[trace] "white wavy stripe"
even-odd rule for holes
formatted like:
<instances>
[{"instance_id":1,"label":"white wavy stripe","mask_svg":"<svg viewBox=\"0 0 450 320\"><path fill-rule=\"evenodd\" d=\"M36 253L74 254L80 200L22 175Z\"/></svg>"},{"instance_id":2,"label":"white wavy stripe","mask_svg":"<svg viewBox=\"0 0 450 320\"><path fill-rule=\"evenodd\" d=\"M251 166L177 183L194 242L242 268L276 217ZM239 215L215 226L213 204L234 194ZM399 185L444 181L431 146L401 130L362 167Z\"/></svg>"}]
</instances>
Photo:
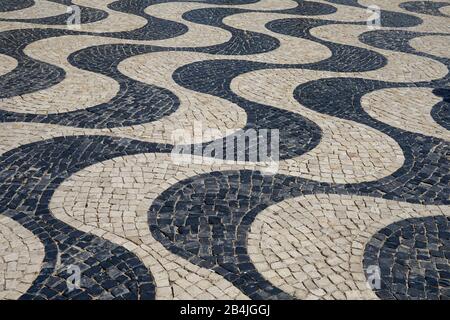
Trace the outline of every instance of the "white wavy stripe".
<instances>
[{"instance_id":1,"label":"white wavy stripe","mask_svg":"<svg viewBox=\"0 0 450 320\"><path fill-rule=\"evenodd\" d=\"M365 245L376 232L392 223L408 218L450 214L450 206L428 206L369 197L358 196L318 194L289 199L271 206L259 213L252 225L248 238L248 253L257 270L274 285L300 299L378 299L368 284L363 270L362 262Z\"/></svg>"},{"instance_id":2,"label":"white wavy stripe","mask_svg":"<svg viewBox=\"0 0 450 320\"><path fill-rule=\"evenodd\" d=\"M1 76L10 72L16 68L18 64L17 60L11 57L6 55L0 54L0 76Z\"/></svg>"},{"instance_id":3,"label":"white wavy stripe","mask_svg":"<svg viewBox=\"0 0 450 320\"><path fill-rule=\"evenodd\" d=\"M439 57L450 59L450 52L449 48L450 38L450 34L447 36L423 36L412 39L409 43L413 48L421 52L433 55Z\"/></svg>"},{"instance_id":4,"label":"white wavy stripe","mask_svg":"<svg viewBox=\"0 0 450 320\"><path fill-rule=\"evenodd\" d=\"M17 299L29 289L41 270L42 264L44 257L44 247L38 237L14 220L4 215L0 215L0 301L5 299L12 300Z\"/></svg>"},{"instance_id":5,"label":"white wavy stripe","mask_svg":"<svg viewBox=\"0 0 450 320\"><path fill-rule=\"evenodd\" d=\"M392 88L373 91L365 95L361 99L361 104L364 110L373 118L397 128L438 138L450 141L450 131L441 126L435 122L431 115L431 111L433 106L443 99L433 94L431 88L422 88L416 87L414 88Z\"/></svg>"}]
</instances>

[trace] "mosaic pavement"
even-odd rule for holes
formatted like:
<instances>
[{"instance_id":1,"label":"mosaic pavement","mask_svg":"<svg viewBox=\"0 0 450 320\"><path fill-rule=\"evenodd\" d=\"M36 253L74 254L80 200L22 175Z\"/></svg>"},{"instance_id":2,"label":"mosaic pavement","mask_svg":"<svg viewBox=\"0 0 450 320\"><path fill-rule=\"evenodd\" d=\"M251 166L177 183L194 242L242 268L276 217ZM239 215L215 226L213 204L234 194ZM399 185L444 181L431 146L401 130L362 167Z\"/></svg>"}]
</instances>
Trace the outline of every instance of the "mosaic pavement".
<instances>
[{"instance_id":1,"label":"mosaic pavement","mask_svg":"<svg viewBox=\"0 0 450 320\"><path fill-rule=\"evenodd\" d=\"M1 0L0 11L0 299L450 299L450 1L364 0L95 0ZM279 131L277 172L267 173L266 163L250 158L249 148L244 147L245 161L229 161L220 152L204 153L211 145L241 136L246 129ZM183 147L201 151L188 162L173 161L174 133L181 129L193 136L199 122L203 129L215 130L215 136L200 136ZM381 8L379 28L368 28L371 4ZM78 288L70 288L71 266L79 267L81 278ZM74 16L73 4L80 8L80 29L67 24Z\"/></svg>"}]
</instances>

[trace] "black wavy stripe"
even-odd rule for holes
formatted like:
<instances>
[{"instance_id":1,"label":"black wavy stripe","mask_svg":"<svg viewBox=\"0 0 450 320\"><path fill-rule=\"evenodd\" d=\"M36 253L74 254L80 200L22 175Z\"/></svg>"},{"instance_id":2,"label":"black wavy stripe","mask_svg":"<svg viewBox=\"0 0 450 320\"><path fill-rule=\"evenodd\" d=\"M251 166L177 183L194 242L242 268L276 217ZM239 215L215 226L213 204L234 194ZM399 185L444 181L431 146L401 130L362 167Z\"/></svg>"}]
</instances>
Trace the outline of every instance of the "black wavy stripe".
<instances>
[{"instance_id":1,"label":"black wavy stripe","mask_svg":"<svg viewBox=\"0 0 450 320\"><path fill-rule=\"evenodd\" d=\"M400 4L399 7L409 11L411 12L430 15L442 17L448 17L450 16L443 13L438 9L448 6L450 6L450 3L446 2L424 1L411 1L409 2L405 2Z\"/></svg>"},{"instance_id":2,"label":"black wavy stripe","mask_svg":"<svg viewBox=\"0 0 450 320\"><path fill-rule=\"evenodd\" d=\"M69 58L69 62L79 68L103 74L116 80L120 85L120 91L110 102L85 109L62 113L45 115L0 111L0 121L7 122L14 121L48 123L67 125L85 128L107 128L145 123L157 120L176 111L179 105L179 100L175 95L165 89L141 83L124 76L117 69L117 65L125 59L140 54L165 50L178 50L174 48L160 48L151 46L129 45L108 45L91 47L72 54ZM81 33L62 30L42 30L37 29L25 32L13 31L3 34L5 43L10 44L4 53L14 57L21 63L14 71L0 78L5 90L5 97L11 97L47 88L63 80L64 70L48 64L37 61L26 56L23 52L23 48L31 42L51 37L69 34L74 35ZM246 33L241 30L231 28L232 37L227 43L203 48L187 48L183 50L221 54L252 54L270 51L280 46L277 39L257 33ZM195 11L196 14L201 14L197 18L206 24L205 20L212 19L211 25L223 26L221 21L225 17L236 13L236 10L224 9L212 9L213 15L205 15L206 11ZM38 74L30 76L30 68ZM25 85L25 76L32 85ZM271 112L263 118L270 117ZM313 125L309 124L305 131ZM294 123L289 124L293 127Z\"/></svg>"},{"instance_id":3,"label":"black wavy stripe","mask_svg":"<svg viewBox=\"0 0 450 320\"><path fill-rule=\"evenodd\" d=\"M360 100L363 95L373 91L388 88L415 87L411 84L399 84L355 78L331 78L308 82L299 86L294 93L294 97L304 106L318 112L367 125L392 137L401 147L405 157L405 161L402 167L390 176L371 183L361 184L361 192L374 193L385 198L405 201L439 204L449 203L450 191L448 187L450 180L450 161L448 157L450 150L450 142L436 138L410 132L399 129L373 119L362 109Z\"/></svg>"},{"instance_id":4,"label":"black wavy stripe","mask_svg":"<svg viewBox=\"0 0 450 320\"><path fill-rule=\"evenodd\" d=\"M362 48L348 45L338 44L320 39L315 37L310 34L311 29L321 26L336 24L336 22L323 20L307 19L294 18L292 19L282 19L269 22L265 27L274 32L300 38L307 39L326 46L332 53L331 57L315 63L311 63L297 66L291 66L294 68L299 68L315 70L342 72L361 72L379 69L387 64L387 59L382 55L376 52Z\"/></svg>"},{"instance_id":5,"label":"black wavy stripe","mask_svg":"<svg viewBox=\"0 0 450 320\"><path fill-rule=\"evenodd\" d=\"M276 288L261 276L252 263L247 251L247 242L249 229L257 214L269 206L290 198L322 193L379 197L386 199L391 198L382 182L378 182L376 186L369 183L349 184L330 184L282 175L262 175L259 171L238 170L207 173L181 181L160 194L151 206L148 216L150 229L154 237L170 251L199 266L213 270L223 276L244 293L253 299L286 299L290 297ZM397 186L391 185L391 192L394 192ZM420 203L421 199L416 199L412 202ZM449 204L448 198L441 203Z\"/></svg>"},{"instance_id":6,"label":"black wavy stripe","mask_svg":"<svg viewBox=\"0 0 450 320\"><path fill-rule=\"evenodd\" d=\"M277 175L275 178L262 176L256 172L240 171L211 173L183 181L164 192L153 204L149 212L149 222L153 235L171 251L201 266L211 268L231 281L234 285L253 298L278 297L281 293L272 291L270 285L261 278L252 264L245 249L245 241L249 226L258 212L270 205L288 198L313 193L330 193L363 195L416 203L449 204L450 191L448 187L450 167L448 157L450 146L448 142L394 128L370 118L361 108L360 99L364 94L387 87L408 87L418 84L400 84L348 78L318 80L299 86L294 94L300 103L316 111L365 124L393 137L401 146L406 158L405 164L392 175L374 182L342 185L332 185ZM174 79L181 85L190 89L237 101L228 87L232 79L245 72L280 67L275 65L240 61L202 61L185 66L174 72ZM354 49L359 54L349 57L342 54L344 46L313 39L312 40L328 46L333 53L331 60L340 59L343 63L329 63L320 62L301 67L320 70L344 70L347 66L354 71L364 71L383 67L386 61L383 56L375 65L369 50ZM269 23L267 27L273 31L310 39L309 29L327 22L296 19L284 19ZM441 79L430 83L422 82L417 85L434 86L447 81ZM265 189L260 182L266 179L267 183ZM280 183L274 183L272 179L281 179ZM381 56L374 52L373 57ZM241 276L247 280L241 281Z\"/></svg>"},{"instance_id":7,"label":"black wavy stripe","mask_svg":"<svg viewBox=\"0 0 450 320\"><path fill-rule=\"evenodd\" d=\"M0 3L0 12L5 12L17 10L20 10L28 8L34 5L35 4L34 0L2 0Z\"/></svg>"},{"instance_id":8,"label":"black wavy stripe","mask_svg":"<svg viewBox=\"0 0 450 320\"><path fill-rule=\"evenodd\" d=\"M190 1L188 2L205 3L209 4L226 5L240 5L251 4L259 2L259 0L207 0L203 1L201 0L197 1L193 0L195 1ZM173 1L171 0L161 0L157 2L171 2ZM176 0L172 2L179 2L181 1Z\"/></svg>"},{"instance_id":9,"label":"black wavy stripe","mask_svg":"<svg viewBox=\"0 0 450 320\"><path fill-rule=\"evenodd\" d=\"M246 72L251 71L268 68L267 64L253 62L234 60L214 60L212 61L202 61L184 66L175 71L173 75L174 80L180 85L186 88L199 92L213 95L227 100L238 105L246 111L247 115L247 124L243 129L253 129L257 130L264 129L279 130L280 141L279 150L280 159L285 159L294 157L307 152L314 148L319 143L321 136L321 130L315 123L297 114L247 100L233 93L230 87L231 81L237 76ZM248 149L245 149L245 160L249 160ZM223 138L223 144L225 140L233 138L231 136ZM207 148L210 143L204 143L202 147ZM237 132L234 136L240 136L243 132ZM218 142L213 140L212 145ZM226 155L226 147L223 154Z\"/></svg>"},{"instance_id":10,"label":"black wavy stripe","mask_svg":"<svg viewBox=\"0 0 450 320\"><path fill-rule=\"evenodd\" d=\"M292 298L273 286L259 274L251 261L246 248L249 229L257 214L269 206L287 199L312 194L338 194L377 197L385 199L396 199L392 195L402 190L405 194L401 201L420 203L424 201L421 197L410 197L408 193L411 183L402 188L397 182L385 183L396 175L372 183L344 184L334 184L319 182L283 175L262 175L259 171L237 170L202 174L179 182L160 194L152 204L148 214L150 229L154 237L172 252L196 265L213 270L224 277L252 299L285 299ZM427 201L436 204L449 204L447 177L446 197Z\"/></svg>"},{"instance_id":11,"label":"black wavy stripe","mask_svg":"<svg viewBox=\"0 0 450 320\"><path fill-rule=\"evenodd\" d=\"M120 299L154 299L155 293L155 287L153 278L136 256L121 247L101 238L81 232L54 218L42 209L38 216L31 218L28 213L9 211L3 214L8 214L15 220L39 237L45 248L45 256L42 269L27 292L19 298L23 300L50 299L64 300L69 299L76 299L80 300L101 298ZM80 267L81 273L81 288L69 291L67 281L70 276L68 269L71 265ZM59 265L55 265L59 256Z\"/></svg>"},{"instance_id":12,"label":"black wavy stripe","mask_svg":"<svg viewBox=\"0 0 450 320\"><path fill-rule=\"evenodd\" d=\"M400 30L377 30L375 31L370 31L362 33L359 37L359 40L363 43L377 48L399 52L403 52L430 58L446 65L447 67L450 63L450 59L433 55L426 52L419 51L412 47L409 43L413 39L426 36L432 36L449 37L450 41L450 35L445 33L427 33L415 32Z\"/></svg>"},{"instance_id":13,"label":"black wavy stripe","mask_svg":"<svg viewBox=\"0 0 450 320\"><path fill-rule=\"evenodd\" d=\"M294 0L299 4L295 8L282 10L278 11L273 11L279 13L304 15L311 16L333 14L338 10L334 6L316 2L299 0Z\"/></svg>"},{"instance_id":14,"label":"black wavy stripe","mask_svg":"<svg viewBox=\"0 0 450 320\"><path fill-rule=\"evenodd\" d=\"M26 46L36 41L51 37L65 34L64 31L54 30L41 30L37 31L33 29L27 30L13 30L0 33L0 53L11 56L17 60L18 64L15 69L8 73L0 76L0 98L7 98L37 91L45 89L62 81L65 76L65 71L57 67L34 59L27 56L23 51Z\"/></svg>"},{"instance_id":15,"label":"black wavy stripe","mask_svg":"<svg viewBox=\"0 0 450 320\"><path fill-rule=\"evenodd\" d=\"M88 108L84 110L48 115L26 114L4 111L0 111L0 121L7 122L16 121L60 124L86 128L107 128L132 125L150 122L172 113L179 107L179 99L166 89L141 83L126 77L117 71L117 64L127 58L139 54L164 50L178 50L174 48L161 49L153 46L127 45L106 45L108 46L91 47L72 54L68 60L79 68L104 74L116 80L120 85L120 91L110 102ZM18 67L11 72L0 77L0 89L3 84L4 93L3 98L16 96L44 89L56 84L63 80L65 71L56 67L30 58L23 53L23 48L31 42L47 38L64 35L90 34L64 30L47 30L33 29L25 32L18 30L2 33L4 44L7 49L2 52L16 58L19 62ZM251 54L265 52L272 50L279 46L278 40L258 33L246 34L240 30L232 30L233 37L226 43L215 46L203 48L188 48L184 50L223 54ZM108 34L111 36L128 37L129 33ZM234 13L226 12L226 16ZM167 30L164 28L158 27L158 29ZM119 1L121 5L125 1Z\"/></svg>"},{"instance_id":16,"label":"black wavy stripe","mask_svg":"<svg viewBox=\"0 0 450 320\"><path fill-rule=\"evenodd\" d=\"M117 81L120 86L118 94L108 102L81 110L55 114L29 114L0 111L0 120L4 122L30 122L49 123L67 125L85 128L108 128L122 126L128 126L156 121L176 111L180 103L178 97L168 90L136 81L125 76L117 70L118 64L126 58L142 53L140 46L116 45L114 46L103 46L93 47L71 54L68 59L73 65L81 69L103 74Z\"/></svg>"},{"instance_id":17,"label":"black wavy stripe","mask_svg":"<svg viewBox=\"0 0 450 320\"><path fill-rule=\"evenodd\" d=\"M378 231L366 245L363 260L364 269L368 278L373 277L373 267L378 267L381 280L378 287L372 288L380 299L419 300L427 299L438 300L448 300L450 296L450 218L442 215L422 218L410 218L393 223Z\"/></svg>"},{"instance_id":18,"label":"black wavy stripe","mask_svg":"<svg viewBox=\"0 0 450 320\"><path fill-rule=\"evenodd\" d=\"M100 33L86 32L81 32L77 34L85 34L136 40L162 40L178 36L187 32L187 27L180 23L172 21L160 19L149 15L144 12L145 7L152 5L156 1L150 0L140 1L132 0L119 0L108 5L108 8L120 12L140 16L147 20L146 25L135 30L119 32L104 32ZM22 22L38 24L65 26L73 13L66 13L56 16L33 19L0 19L0 21ZM98 9L76 5L80 8L80 21L81 25L100 21L108 18L108 13ZM74 5L71 0L48 0L50 1L68 6Z\"/></svg>"},{"instance_id":19,"label":"black wavy stripe","mask_svg":"<svg viewBox=\"0 0 450 320\"><path fill-rule=\"evenodd\" d=\"M229 26L223 23L222 20L227 17L232 15L241 13L252 12L251 10L247 10L230 8L203 8L189 11L183 14L183 19L199 24L217 27L228 31L232 34L232 38L228 42L205 48L197 49L207 53L229 55L254 54L271 51L279 47L280 44L278 39L259 33L237 29Z\"/></svg>"},{"instance_id":20,"label":"black wavy stripe","mask_svg":"<svg viewBox=\"0 0 450 320\"><path fill-rule=\"evenodd\" d=\"M68 20L72 13L65 13L60 15L48 17L40 18L29 18L31 19L23 18L9 18L5 19L0 18L0 21L21 22L31 23L35 24L58 25L66 25ZM77 6L80 8L80 21L82 24L91 23L103 20L107 18L108 14L104 11L93 8L81 6ZM48 1L64 5L68 7L74 4L69 0L46 0Z\"/></svg>"},{"instance_id":21,"label":"black wavy stripe","mask_svg":"<svg viewBox=\"0 0 450 320\"><path fill-rule=\"evenodd\" d=\"M103 36L108 36L126 39L141 40L161 40L179 36L187 32L188 28L183 24L177 22L156 18L145 13L145 8L151 5L159 2L160 1L148 0L119 0L108 5L108 8L120 12L131 14L145 18L147 21L146 25L138 29L122 32L106 33L100 34Z\"/></svg>"},{"instance_id":22,"label":"black wavy stripe","mask_svg":"<svg viewBox=\"0 0 450 320\"><path fill-rule=\"evenodd\" d=\"M381 27L397 27L401 28L401 27L405 28L417 26L423 23L422 19L418 17L404 13L381 10L380 17Z\"/></svg>"},{"instance_id":23,"label":"black wavy stripe","mask_svg":"<svg viewBox=\"0 0 450 320\"><path fill-rule=\"evenodd\" d=\"M53 217L48 206L54 191L70 175L90 165L116 157L144 152L168 152L171 146L100 136L74 136L57 138L25 145L3 154L0 158L0 212L7 214L38 236L44 245L46 252L43 269L23 298L28 299L71 299L86 299L99 298L109 292L111 298L120 298L135 299L154 298L154 283L151 274L135 255L120 247L96 236L79 231ZM72 264L79 266L82 272L82 289L68 292L66 281L69 275L66 268ZM61 260L60 266L55 264L57 254Z\"/></svg>"},{"instance_id":24,"label":"black wavy stripe","mask_svg":"<svg viewBox=\"0 0 450 320\"><path fill-rule=\"evenodd\" d=\"M91 47L72 54L68 59L73 65L82 69L104 74L116 80L120 85L120 91L110 102L88 108L84 110L48 115L24 114L4 111L0 111L0 120L4 122L19 121L61 124L87 128L107 128L145 123L157 120L175 111L179 105L179 99L168 90L154 86L141 83L122 75L117 69L117 65L125 59L143 53L171 50L151 46L131 45L107 45ZM30 78L27 67L21 64L12 72L0 77L1 83L5 84L6 97L17 96L38 89L42 90L63 80L62 76L57 77L51 82L42 80L52 74L44 68L54 68L53 74L59 71L63 73L62 69L29 58L22 52L23 48L27 43L48 37L69 34L74 34L74 32L53 30L48 32L25 32L13 31L9 34L5 34L5 43L13 38L15 42L6 53L16 58L20 61L32 61L35 65L31 68L39 74ZM203 48L185 49L192 51L223 53L232 50L229 54L250 54L263 51L271 51L274 47L271 37L267 37L270 44L259 49L259 44L262 40L259 34L250 34L241 39L240 33L234 35L230 41L221 45ZM37 85L25 86L25 77ZM39 35L36 40L28 35ZM17 87L15 83L24 84Z\"/></svg>"},{"instance_id":25,"label":"black wavy stripe","mask_svg":"<svg viewBox=\"0 0 450 320\"><path fill-rule=\"evenodd\" d=\"M252 299L291 299L289 295L274 287L258 273L247 253L247 234L251 224L258 213L269 205L282 200L300 192L291 188L299 182L304 180L280 175L272 176L264 176L256 171L243 171L227 171L204 174L179 182L160 194L153 203L149 211L148 219L152 235L170 251L199 266L213 270L229 281Z\"/></svg>"},{"instance_id":26,"label":"black wavy stripe","mask_svg":"<svg viewBox=\"0 0 450 320\"><path fill-rule=\"evenodd\" d=\"M232 35L232 39L226 43L199 49L203 52L214 54L231 55L248 55L271 51L277 49L280 44L278 39L260 33L244 30L237 29L229 26L223 23L223 19L232 15L253 12L260 12L265 13L270 12L282 14L301 15L323 15L335 13L336 9L329 5L314 2L295 0L299 3L295 8L291 9L266 11L245 9L225 8L204 8L192 10L183 14L183 19L196 23L206 25L217 27L229 31Z\"/></svg>"},{"instance_id":27,"label":"black wavy stripe","mask_svg":"<svg viewBox=\"0 0 450 320\"><path fill-rule=\"evenodd\" d=\"M335 4L337 4L351 6L363 8L363 6L358 3L358 0L327 0L327 2Z\"/></svg>"},{"instance_id":28,"label":"black wavy stripe","mask_svg":"<svg viewBox=\"0 0 450 320\"><path fill-rule=\"evenodd\" d=\"M444 128L448 130L450 130L450 101L447 97L446 99L448 100L441 101L443 102L437 104L432 108L431 115L434 120L435 121Z\"/></svg>"},{"instance_id":29,"label":"black wavy stripe","mask_svg":"<svg viewBox=\"0 0 450 320\"><path fill-rule=\"evenodd\" d=\"M366 49L323 41L310 35L310 30L314 27L332 23L327 21L307 19L284 19L271 22L266 26L269 30L318 42L328 47L332 52L332 57L319 62L301 65L279 65L237 60L217 60L197 62L183 66L174 72L173 77L178 84L189 89L223 98L237 104L247 112L248 118L248 124L245 129L252 128L256 129L267 128L280 130L280 158L285 159L300 155L309 151L317 145L320 140L320 129L308 120L296 114L252 102L242 98L233 93L230 87L231 81L238 76L251 71L280 68L300 68L316 70L343 72L360 72L378 69L386 65L386 58L380 54ZM221 21L224 16L209 15L212 21ZM209 144L203 144L204 149ZM227 154L225 149L223 154Z\"/></svg>"},{"instance_id":30,"label":"black wavy stripe","mask_svg":"<svg viewBox=\"0 0 450 320\"><path fill-rule=\"evenodd\" d=\"M439 62L450 68L450 59L433 55L425 52L418 51L408 43L413 39L424 36L430 36L449 37L450 42L450 35L443 33L422 33L406 31L384 30L380 30L378 31L372 31L361 34L359 38L360 41L367 44L381 49L407 53L429 58ZM445 77L427 82L416 82L414 85L434 88L433 93L443 98L442 102L437 104L432 108L431 115L436 122L448 130L450 126L449 123L450 121L448 113L450 100L450 91L447 86L450 82L450 71Z\"/></svg>"},{"instance_id":31,"label":"black wavy stripe","mask_svg":"<svg viewBox=\"0 0 450 320\"><path fill-rule=\"evenodd\" d=\"M305 153L319 143L320 135L318 128L313 131L311 126L299 125L300 121L309 122L294 114L279 110L273 110L268 106L260 105L242 98L233 93L230 88L231 81L238 76L251 71L280 68L296 68L340 72L361 72L379 69L386 65L387 61L385 57L373 51L357 47L333 43L316 38L309 33L313 27L336 23L331 21L308 19L283 19L270 22L266 26L269 30L314 41L328 47L333 54L330 58L314 63L295 65L278 65L236 60L217 60L196 62L182 67L174 72L173 77L178 84L189 89L223 98L237 104L246 111L250 119L249 124L246 128L257 128L267 127L280 130L281 143L280 148L280 158L284 159ZM279 120L267 122L266 118L271 118L270 114L279 115ZM290 125L282 119L299 119ZM220 21L222 16L218 18L210 14L212 21ZM326 97L322 92L316 92L315 95Z\"/></svg>"},{"instance_id":32,"label":"black wavy stripe","mask_svg":"<svg viewBox=\"0 0 450 320\"><path fill-rule=\"evenodd\" d=\"M418 17L400 12L396 12L380 9L380 22L382 27L411 27L419 25L423 23L423 20ZM363 9L367 7L359 4L357 0L325 0L328 2L336 4L350 6ZM376 5L376 1L372 4ZM366 20L362 23L366 24Z\"/></svg>"},{"instance_id":33,"label":"black wavy stripe","mask_svg":"<svg viewBox=\"0 0 450 320\"><path fill-rule=\"evenodd\" d=\"M151 0L137 2L132 0L121 0L108 5L111 9L144 17L149 21L146 26L136 30L122 32L106 33L79 32L67 30L35 29L6 31L0 34L0 52L11 56L19 60L19 65L11 72L0 77L0 88L3 93L0 97L5 98L16 96L45 89L60 82L64 79L64 71L56 67L30 58L23 53L23 49L32 42L48 38L66 35L88 35L140 40L159 40L179 36L187 31L187 27L181 24L149 16L144 12L144 8L152 4ZM188 51L194 50L214 54L237 55L257 54L270 51L279 47L279 40L261 33L247 32L226 26L222 22L222 18L241 12L251 12L251 10L242 10L223 8L193 10L186 14L185 18L197 23L216 26L232 32L232 38L226 43L203 48L184 48ZM6 119L14 119L15 115L6 114ZM31 121L26 118L17 121ZM48 120L52 124L56 120ZM37 116L34 121L40 121Z\"/></svg>"}]
</instances>

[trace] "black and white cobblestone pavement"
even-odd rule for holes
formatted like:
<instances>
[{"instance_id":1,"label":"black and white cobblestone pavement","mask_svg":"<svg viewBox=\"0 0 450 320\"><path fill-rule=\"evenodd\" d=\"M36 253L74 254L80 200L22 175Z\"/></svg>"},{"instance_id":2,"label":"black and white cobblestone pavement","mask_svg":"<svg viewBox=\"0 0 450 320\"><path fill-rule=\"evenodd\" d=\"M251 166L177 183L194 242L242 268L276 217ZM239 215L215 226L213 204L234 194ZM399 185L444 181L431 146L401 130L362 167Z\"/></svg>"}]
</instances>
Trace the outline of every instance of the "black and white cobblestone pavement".
<instances>
[{"instance_id":1,"label":"black and white cobblestone pavement","mask_svg":"<svg viewBox=\"0 0 450 320\"><path fill-rule=\"evenodd\" d=\"M450 1L360 0L0 0L0 299L450 299ZM268 173L266 163L250 157L251 147L242 150L245 159L225 159L221 152L206 152L214 145L240 138L246 129L279 131L277 171ZM188 162L173 160L174 137L180 131L196 138L181 145L199 151ZM368 25L374 6L379 8L379 26ZM74 274L73 267L79 271L80 283L71 288ZM199 128L216 134L195 136ZM72 25L79 10L80 25Z\"/></svg>"}]
</instances>

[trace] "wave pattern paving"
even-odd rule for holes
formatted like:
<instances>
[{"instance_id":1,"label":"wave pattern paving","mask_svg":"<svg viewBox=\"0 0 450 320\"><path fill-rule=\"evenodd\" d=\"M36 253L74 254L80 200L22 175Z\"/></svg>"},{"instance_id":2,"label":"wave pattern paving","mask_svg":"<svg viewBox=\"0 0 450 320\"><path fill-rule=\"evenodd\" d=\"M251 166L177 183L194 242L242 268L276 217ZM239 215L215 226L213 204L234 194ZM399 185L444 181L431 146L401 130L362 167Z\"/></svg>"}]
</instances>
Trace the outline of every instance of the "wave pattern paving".
<instances>
[{"instance_id":1,"label":"wave pattern paving","mask_svg":"<svg viewBox=\"0 0 450 320\"><path fill-rule=\"evenodd\" d=\"M0 299L450 299L450 106L449 45L450 1L379 0L379 26L368 25L370 1L362 0L157 0L102 0L93 2L84 0L4 0L0 5ZM250 156L251 146L244 145L243 158L225 158L221 151L210 152L212 146L243 137L247 129L279 131L277 172L267 172L267 164ZM171 155L177 146L172 138L180 131L195 138L181 145L196 152L189 162L176 162ZM215 133L197 137L199 126ZM377 287L370 286L374 269L379 279ZM79 273L79 282L69 284Z\"/></svg>"}]
</instances>

